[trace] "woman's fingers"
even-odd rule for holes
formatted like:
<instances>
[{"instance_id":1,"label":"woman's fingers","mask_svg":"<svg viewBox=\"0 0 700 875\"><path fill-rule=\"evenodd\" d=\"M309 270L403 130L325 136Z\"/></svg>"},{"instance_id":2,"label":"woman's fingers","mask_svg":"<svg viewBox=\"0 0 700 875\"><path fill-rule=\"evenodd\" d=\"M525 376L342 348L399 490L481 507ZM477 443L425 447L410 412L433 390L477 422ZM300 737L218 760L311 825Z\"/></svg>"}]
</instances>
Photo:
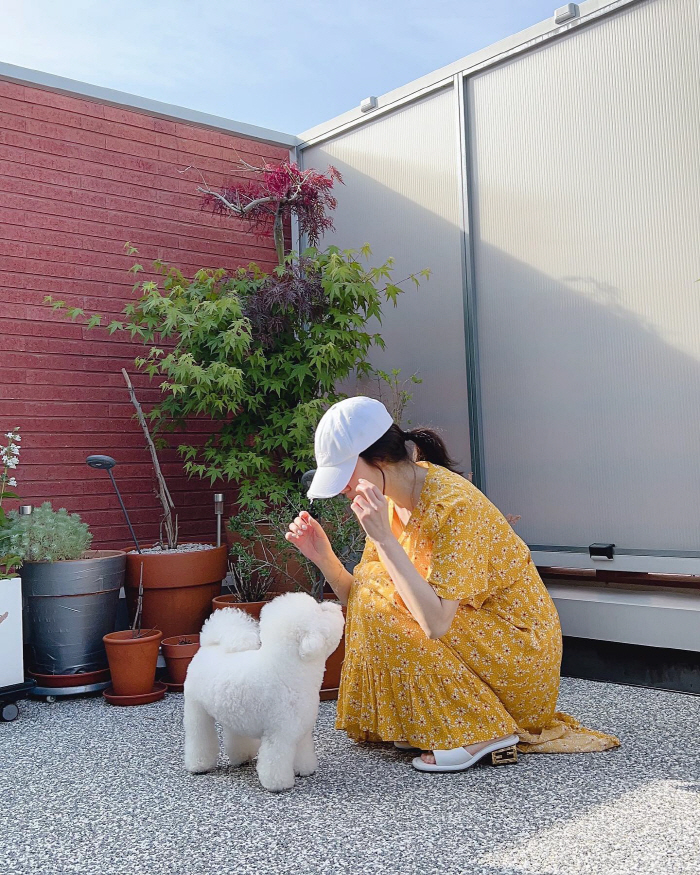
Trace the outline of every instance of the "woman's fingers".
<instances>
[{"instance_id":1,"label":"woman's fingers","mask_svg":"<svg viewBox=\"0 0 700 875\"><path fill-rule=\"evenodd\" d=\"M290 530L297 532L302 532L306 531L310 528L300 515L290 524Z\"/></svg>"},{"instance_id":2,"label":"woman's fingers","mask_svg":"<svg viewBox=\"0 0 700 875\"><path fill-rule=\"evenodd\" d=\"M369 513L372 509L369 504L369 503L362 495L357 495L353 501L351 506L353 510L356 514L365 514Z\"/></svg>"},{"instance_id":3,"label":"woman's fingers","mask_svg":"<svg viewBox=\"0 0 700 875\"><path fill-rule=\"evenodd\" d=\"M357 487L358 493L362 495L373 510L379 510L381 506L382 498L381 494L375 486L368 481L364 480L360 480Z\"/></svg>"}]
</instances>

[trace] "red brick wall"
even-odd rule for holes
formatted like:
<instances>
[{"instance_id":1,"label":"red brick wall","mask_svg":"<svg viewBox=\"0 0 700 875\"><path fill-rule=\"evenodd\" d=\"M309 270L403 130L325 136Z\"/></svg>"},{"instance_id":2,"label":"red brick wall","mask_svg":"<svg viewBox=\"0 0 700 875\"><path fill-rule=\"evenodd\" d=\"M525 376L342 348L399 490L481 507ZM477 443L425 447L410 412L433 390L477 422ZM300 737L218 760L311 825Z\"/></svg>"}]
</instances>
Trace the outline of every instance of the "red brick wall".
<instances>
[{"instance_id":1,"label":"red brick wall","mask_svg":"<svg viewBox=\"0 0 700 875\"><path fill-rule=\"evenodd\" d=\"M92 452L112 455L120 462L114 472L139 538L149 542L158 536L159 505L153 494L152 466L119 369L128 368L145 409L160 396L158 388L134 373L133 360L142 348L99 329L90 332L59 317L41 303L47 293L88 311L117 315L132 296L133 275L126 273L133 260L124 253L124 241L132 241L145 268L158 256L189 274L202 267L235 267L253 260L269 268L275 263L273 243L260 240L237 223L200 211L196 174L176 172L192 164L201 169L210 185L219 185L237 155L254 164L263 156L271 161L287 158L287 149L39 89L0 81L0 432L20 425L23 449L17 489L26 504L46 500L80 514L94 533L94 547L125 545L130 538L107 474L89 469L83 461ZM163 451L160 461L179 512L181 534L189 539L213 537L213 491L231 489L186 479L175 451ZM206 423L195 423L190 429L206 433Z\"/></svg>"}]
</instances>

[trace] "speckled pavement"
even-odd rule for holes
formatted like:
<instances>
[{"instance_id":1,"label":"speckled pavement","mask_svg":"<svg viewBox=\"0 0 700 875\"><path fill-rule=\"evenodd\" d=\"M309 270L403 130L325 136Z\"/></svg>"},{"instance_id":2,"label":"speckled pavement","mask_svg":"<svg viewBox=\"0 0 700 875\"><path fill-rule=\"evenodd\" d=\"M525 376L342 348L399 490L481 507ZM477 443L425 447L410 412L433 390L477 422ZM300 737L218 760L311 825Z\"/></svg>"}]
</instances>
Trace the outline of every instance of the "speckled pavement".
<instances>
[{"instance_id":1,"label":"speckled pavement","mask_svg":"<svg viewBox=\"0 0 700 875\"><path fill-rule=\"evenodd\" d=\"M182 768L181 695L169 694L163 702L137 708L114 708L99 698L21 703L21 717L12 724L0 724L0 872L4 875L79 873L83 875L258 875L262 873L440 873L444 875L655 875L700 873L700 697L564 678L559 706L591 726L620 735L623 748L596 754L522 756L518 765L477 767L461 774L426 775L411 769L410 757L386 745L356 746L334 728L335 702L323 703L316 733L320 767L315 776L298 780L294 790L275 796L261 789L252 766L229 770L223 754L217 772L191 777Z\"/></svg>"}]
</instances>

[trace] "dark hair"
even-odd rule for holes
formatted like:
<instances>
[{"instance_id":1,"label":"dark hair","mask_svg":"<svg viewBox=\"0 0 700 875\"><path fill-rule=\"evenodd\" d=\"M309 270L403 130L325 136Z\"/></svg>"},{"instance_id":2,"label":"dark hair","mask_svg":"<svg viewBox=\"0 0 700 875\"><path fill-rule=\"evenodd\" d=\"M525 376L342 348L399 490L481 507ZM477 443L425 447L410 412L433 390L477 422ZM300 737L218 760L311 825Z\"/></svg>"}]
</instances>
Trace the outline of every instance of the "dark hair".
<instances>
[{"instance_id":1,"label":"dark hair","mask_svg":"<svg viewBox=\"0 0 700 875\"><path fill-rule=\"evenodd\" d=\"M457 470L455 461L451 458L441 437L433 430L429 428L419 428L404 432L395 423L375 443L359 454L361 458L370 464L375 464L379 462L400 462L411 458L406 445L406 441L411 441L416 445L418 452L418 461L423 460L446 468L456 473L463 473Z\"/></svg>"}]
</instances>

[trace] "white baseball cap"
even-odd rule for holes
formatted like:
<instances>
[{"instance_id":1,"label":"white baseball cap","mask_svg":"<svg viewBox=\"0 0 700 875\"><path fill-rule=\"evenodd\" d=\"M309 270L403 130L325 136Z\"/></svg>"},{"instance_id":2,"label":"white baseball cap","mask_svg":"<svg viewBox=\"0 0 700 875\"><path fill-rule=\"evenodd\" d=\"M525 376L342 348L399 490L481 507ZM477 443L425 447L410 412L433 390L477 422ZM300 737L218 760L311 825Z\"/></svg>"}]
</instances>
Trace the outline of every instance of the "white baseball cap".
<instances>
[{"instance_id":1,"label":"white baseball cap","mask_svg":"<svg viewBox=\"0 0 700 875\"><path fill-rule=\"evenodd\" d=\"M360 454L378 440L393 425L393 420L383 403L369 397L358 396L345 399L331 406L321 419L315 431L315 453L317 469L307 494L309 499L329 498L338 495L349 483Z\"/></svg>"}]
</instances>

